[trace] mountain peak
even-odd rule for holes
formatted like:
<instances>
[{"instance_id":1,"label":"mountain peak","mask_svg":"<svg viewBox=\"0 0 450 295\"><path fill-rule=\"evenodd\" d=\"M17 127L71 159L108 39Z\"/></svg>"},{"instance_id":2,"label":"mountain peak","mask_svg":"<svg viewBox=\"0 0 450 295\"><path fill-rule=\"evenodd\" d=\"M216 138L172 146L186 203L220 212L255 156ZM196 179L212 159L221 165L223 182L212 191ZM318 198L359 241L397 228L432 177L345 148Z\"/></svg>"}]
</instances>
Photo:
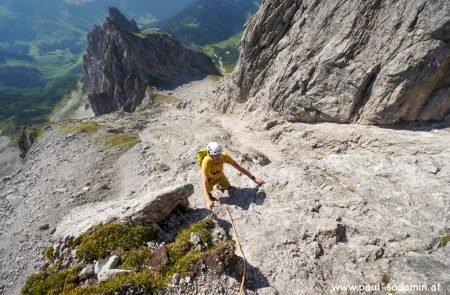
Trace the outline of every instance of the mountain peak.
<instances>
[{"instance_id":1,"label":"mountain peak","mask_svg":"<svg viewBox=\"0 0 450 295\"><path fill-rule=\"evenodd\" d=\"M109 8L110 14L102 28L96 26L88 36L88 45L84 66L89 82L89 93L88 98L93 110L96 115L109 113L119 110L133 112L145 97L147 86L163 86L167 87L187 82L207 75L218 74L216 67L209 57L202 53L188 49L162 33L156 33L151 30L139 31L134 21L130 22L115 8Z\"/></svg>"},{"instance_id":2,"label":"mountain peak","mask_svg":"<svg viewBox=\"0 0 450 295\"><path fill-rule=\"evenodd\" d=\"M139 28L134 20L129 20L115 7L109 7L109 18L108 16L106 21L111 22L120 27L124 29L128 30L132 32L139 32Z\"/></svg>"}]
</instances>

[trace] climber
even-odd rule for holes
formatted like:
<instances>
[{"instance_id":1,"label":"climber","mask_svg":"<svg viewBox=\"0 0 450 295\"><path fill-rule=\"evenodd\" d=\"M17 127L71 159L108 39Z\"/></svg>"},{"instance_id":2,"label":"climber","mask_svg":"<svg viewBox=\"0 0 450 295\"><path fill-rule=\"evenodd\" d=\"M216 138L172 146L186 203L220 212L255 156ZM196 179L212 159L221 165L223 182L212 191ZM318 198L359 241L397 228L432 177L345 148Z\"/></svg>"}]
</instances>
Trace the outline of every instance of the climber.
<instances>
[{"instance_id":1,"label":"climber","mask_svg":"<svg viewBox=\"0 0 450 295\"><path fill-rule=\"evenodd\" d=\"M260 185L265 183L265 181L252 175L251 173L236 162L226 153L222 152L222 148L217 142L210 142L207 146L205 155L198 158L199 164L201 164L202 182L202 187L207 208L211 210L214 206L213 200L215 200L211 194L214 186L217 186L217 189L222 192L232 187L223 172L223 164L226 163L231 165L242 173L246 175L256 183Z\"/></svg>"}]
</instances>

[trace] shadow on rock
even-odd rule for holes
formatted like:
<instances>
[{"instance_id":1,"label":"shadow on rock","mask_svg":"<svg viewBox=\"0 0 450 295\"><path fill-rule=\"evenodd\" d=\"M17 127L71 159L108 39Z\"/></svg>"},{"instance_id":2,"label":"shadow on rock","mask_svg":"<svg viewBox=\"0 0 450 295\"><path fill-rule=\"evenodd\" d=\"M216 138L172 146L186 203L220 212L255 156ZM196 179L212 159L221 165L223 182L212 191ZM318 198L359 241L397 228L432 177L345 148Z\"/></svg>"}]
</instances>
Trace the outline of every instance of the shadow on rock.
<instances>
[{"instance_id":1,"label":"shadow on rock","mask_svg":"<svg viewBox=\"0 0 450 295\"><path fill-rule=\"evenodd\" d=\"M222 197L220 200L221 203L227 205L235 205L240 207L245 210L248 210L251 204L253 203L256 205L260 206L264 204L266 198L266 194L261 188L261 186L257 186L253 188L238 188L234 187L228 190L228 197Z\"/></svg>"},{"instance_id":2,"label":"shadow on rock","mask_svg":"<svg viewBox=\"0 0 450 295\"><path fill-rule=\"evenodd\" d=\"M245 288L247 289L256 291L258 289L263 288L271 286L270 285L267 278L263 275L260 269L246 262L246 269ZM232 267L228 267L225 272L228 275L240 282L242 281L242 276L244 268L244 260L241 256L235 255L236 260ZM219 218L215 218L219 226L225 230L228 239L233 239L231 234L232 230L232 226L230 222L226 220ZM239 254L238 246L235 242L235 252Z\"/></svg>"}]
</instances>

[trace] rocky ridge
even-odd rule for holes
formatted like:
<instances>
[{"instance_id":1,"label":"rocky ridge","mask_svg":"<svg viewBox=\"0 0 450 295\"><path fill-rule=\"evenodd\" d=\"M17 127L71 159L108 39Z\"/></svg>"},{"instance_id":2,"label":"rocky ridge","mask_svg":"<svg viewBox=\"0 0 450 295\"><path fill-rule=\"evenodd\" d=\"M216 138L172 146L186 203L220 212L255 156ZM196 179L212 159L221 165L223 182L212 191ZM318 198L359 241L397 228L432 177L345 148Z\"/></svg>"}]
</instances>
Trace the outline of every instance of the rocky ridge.
<instances>
[{"instance_id":1,"label":"rocky ridge","mask_svg":"<svg viewBox=\"0 0 450 295\"><path fill-rule=\"evenodd\" d=\"M193 51L184 47L165 33L154 30L148 30L140 31L134 21L129 21L115 8L110 8L108 17L102 28L97 25L88 35L88 45L87 52L84 57L84 65L89 85L89 93L88 98L95 115L110 113L119 110L130 112L134 111L140 104L144 98L147 86L171 86L204 77L210 74L219 74L211 59L202 53Z\"/></svg>"},{"instance_id":2,"label":"rocky ridge","mask_svg":"<svg viewBox=\"0 0 450 295\"><path fill-rule=\"evenodd\" d=\"M228 91L223 108L240 113L242 108L248 112L275 112L287 120L308 122L323 121L346 123L355 122L365 124L391 124L413 121L450 121L450 49L449 45L450 27L450 5L448 1L338 1L332 0L320 1L276 0L263 2L259 10L247 24L241 43L242 49L239 61L228 86Z\"/></svg>"}]
</instances>

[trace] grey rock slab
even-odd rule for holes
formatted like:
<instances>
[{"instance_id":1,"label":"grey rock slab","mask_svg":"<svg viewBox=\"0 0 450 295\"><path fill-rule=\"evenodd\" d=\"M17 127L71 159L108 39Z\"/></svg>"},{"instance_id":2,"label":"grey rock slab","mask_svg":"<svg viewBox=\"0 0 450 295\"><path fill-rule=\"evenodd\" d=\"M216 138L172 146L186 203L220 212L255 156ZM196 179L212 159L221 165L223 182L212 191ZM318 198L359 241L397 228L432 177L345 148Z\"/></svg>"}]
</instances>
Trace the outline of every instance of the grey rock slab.
<instances>
[{"instance_id":1,"label":"grey rock slab","mask_svg":"<svg viewBox=\"0 0 450 295\"><path fill-rule=\"evenodd\" d=\"M172 277L171 282L173 285L177 285L180 281L180 275L178 273L174 273Z\"/></svg>"},{"instance_id":2,"label":"grey rock slab","mask_svg":"<svg viewBox=\"0 0 450 295\"><path fill-rule=\"evenodd\" d=\"M99 282L104 282L119 275L124 274L131 273L131 271L130 270L116 269L109 269L102 271L97 275L98 281Z\"/></svg>"},{"instance_id":3,"label":"grey rock slab","mask_svg":"<svg viewBox=\"0 0 450 295\"><path fill-rule=\"evenodd\" d=\"M158 191L145 193L132 199L106 202L100 202L81 206L72 210L58 225L53 237L56 240L62 239L68 236L75 237L80 235L90 228L101 223L109 222L115 220L126 223L145 224L157 223L167 217L176 206L181 205L187 206L188 202L188 197L193 194L193 187L190 183L166 188Z\"/></svg>"},{"instance_id":4,"label":"grey rock slab","mask_svg":"<svg viewBox=\"0 0 450 295\"><path fill-rule=\"evenodd\" d=\"M83 278L87 278L91 277L95 275L94 265L90 264L88 264L82 269L79 275L79 276Z\"/></svg>"},{"instance_id":5,"label":"grey rock slab","mask_svg":"<svg viewBox=\"0 0 450 295\"><path fill-rule=\"evenodd\" d=\"M108 262L108 259L99 259L94 265L94 270L95 274L101 273L100 272L105 264Z\"/></svg>"},{"instance_id":6,"label":"grey rock slab","mask_svg":"<svg viewBox=\"0 0 450 295\"><path fill-rule=\"evenodd\" d=\"M105 264L103 266L101 270L102 271L115 268L118 264L120 259L120 257L115 255L110 257L109 258Z\"/></svg>"}]
</instances>

